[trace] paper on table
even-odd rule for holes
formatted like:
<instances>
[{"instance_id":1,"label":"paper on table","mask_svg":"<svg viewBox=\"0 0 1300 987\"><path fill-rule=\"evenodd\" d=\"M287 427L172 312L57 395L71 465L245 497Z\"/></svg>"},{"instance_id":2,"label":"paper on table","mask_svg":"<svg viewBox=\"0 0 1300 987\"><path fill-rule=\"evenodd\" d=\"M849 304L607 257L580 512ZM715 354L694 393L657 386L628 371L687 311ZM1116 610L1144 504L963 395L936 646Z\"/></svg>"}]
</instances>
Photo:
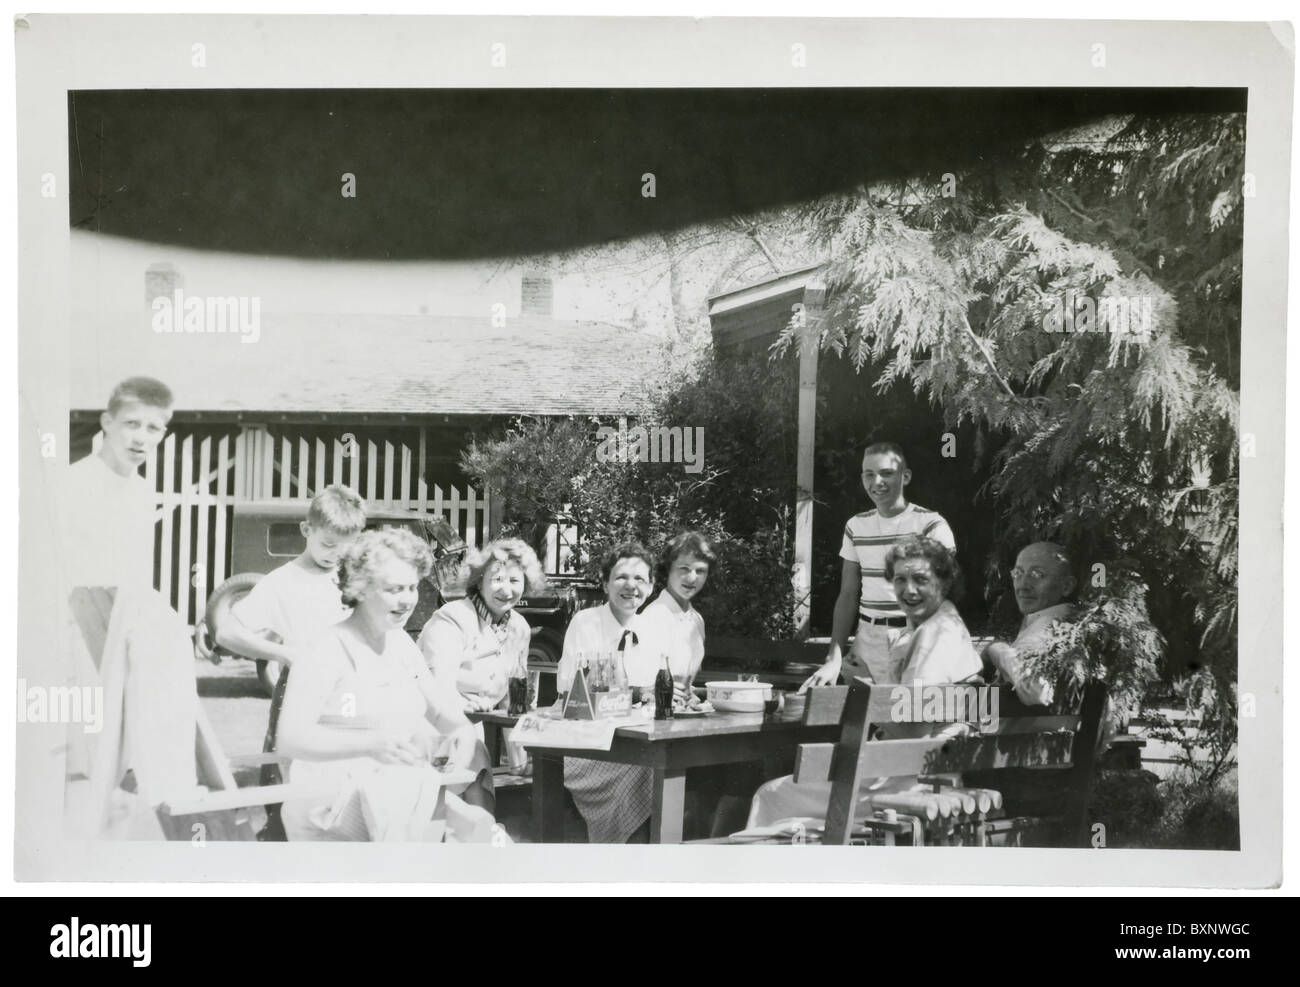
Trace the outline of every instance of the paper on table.
<instances>
[{"instance_id":1,"label":"paper on table","mask_svg":"<svg viewBox=\"0 0 1300 987\"><path fill-rule=\"evenodd\" d=\"M546 717L531 712L521 716L512 730L509 743L523 747L541 747L584 750L607 750L611 748L615 730L622 724L614 720L603 719L591 720L563 720Z\"/></svg>"}]
</instances>

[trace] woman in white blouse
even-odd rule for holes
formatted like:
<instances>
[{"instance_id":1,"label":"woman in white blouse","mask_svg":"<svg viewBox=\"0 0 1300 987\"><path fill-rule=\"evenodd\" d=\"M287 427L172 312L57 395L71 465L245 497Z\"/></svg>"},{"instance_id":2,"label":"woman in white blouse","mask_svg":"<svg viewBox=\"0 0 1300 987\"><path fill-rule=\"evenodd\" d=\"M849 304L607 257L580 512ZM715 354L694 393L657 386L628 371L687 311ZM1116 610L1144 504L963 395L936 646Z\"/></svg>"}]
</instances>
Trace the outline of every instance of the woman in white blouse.
<instances>
[{"instance_id":1,"label":"woman in white blouse","mask_svg":"<svg viewBox=\"0 0 1300 987\"><path fill-rule=\"evenodd\" d=\"M664 581L663 589L642 613L643 619L662 620L681 641L688 658L688 666L682 670L674 669L674 674L687 674L692 682L699 672L705 653L705 622L693 603L703 589L716 562L716 556L708 539L697 531L687 531L677 535L666 544L661 555L660 574Z\"/></svg>"},{"instance_id":2,"label":"woman in white blouse","mask_svg":"<svg viewBox=\"0 0 1300 987\"><path fill-rule=\"evenodd\" d=\"M432 566L428 546L406 530L386 529L362 533L349 550L339 570L343 601L353 607L351 616L301 647L285 696L278 732L279 751L292 758L288 780L321 788L326 795L284 803L283 821L289 840L431 839L430 815L419 816L438 786L430 765L435 756L446 757L451 767L476 771L477 782L447 798L449 824L459 839L485 839L493 818L482 806L491 801L492 783L485 749L477 741L454 690L434 680L403 627L418 599L418 584Z\"/></svg>"},{"instance_id":3,"label":"woman in white blouse","mask_svg":"<svg viewBox=\"0 0 1300 987\"><path fill-rule=\"evenodd\" d=\"M560 691L567 692L578 672L580 659L611 653L620 659L630 685L650 689L666 657L669 666L683 674L689 669L690 656L683 640L660 619L637 614L652 593L654 560L642 545L630 542L616 546L603 558L601 572L607 603L577 612L569 623L557 676ZM652 772L647 768L607 763L574 757L564 758L564 782L587 825L590 843L624 843L634 836L639 842L648 839L648 826L652 805Z\"/></svg>"},{"instance_id":4,"label":"woman in white blouse","mask_svg":"<svg viewBox=\"0 0 1300 987\"><path fill-rule=\"evenodd\" d=\"M606 596L606 604L579 611L572 618L566 631L562 656L557 669L557 684L560 692L568 692L581 659L590 661L597 653L618 655L629 685L651 689L665 656L675 675L683 675L690 671L691 658L688 643L658 611L648 615L640 612L654 590L654 559L640 543L629 542L615 547L602 561L601 577Z\"/></svg>"}]
</instances>

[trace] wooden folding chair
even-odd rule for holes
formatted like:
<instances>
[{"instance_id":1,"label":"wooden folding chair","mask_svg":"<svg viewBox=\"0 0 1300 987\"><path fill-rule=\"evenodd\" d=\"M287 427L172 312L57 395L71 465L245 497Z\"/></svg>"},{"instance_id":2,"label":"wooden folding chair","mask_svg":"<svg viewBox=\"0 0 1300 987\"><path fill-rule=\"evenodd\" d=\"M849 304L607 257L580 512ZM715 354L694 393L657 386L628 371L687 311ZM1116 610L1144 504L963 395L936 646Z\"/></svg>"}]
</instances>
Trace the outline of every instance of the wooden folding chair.
<instances>
[{"instance_id":1,"label":"wooden folding chair","mask_svg":"<svg viewBox=\"0 0 1300 987\"><path fill-rule=\"evenodd\" d=\"M144 834L136 826L136 835L154 835L171 840L255 840L250 811L253 807L279 803L291 799L316 799L332 795L334 790L302 783L238 788L233 768L286 762L281 755L260 752L228 759L197 697L194 703L194 784L172 794L164 791L152 807L157 824L152 833ZM97 836L105 834L101 821L108 817L115 794L119 796L123 778L118 758L124 731L123 683L129 671L124 650L125 629L114 589L101 587L78 587L70 595L71 612L79 634L74 636L74 664L81 678L96 678L104 691L104 729L94 751L76 750L67 758L69 792L84 811L96 813L99 820L89 828ZM444 772L432 819L444 819L446 786L471 783L475 778L471 771ZM193 654L187 649L175 658L192 670Z\"/></svg>"}]
</instances>

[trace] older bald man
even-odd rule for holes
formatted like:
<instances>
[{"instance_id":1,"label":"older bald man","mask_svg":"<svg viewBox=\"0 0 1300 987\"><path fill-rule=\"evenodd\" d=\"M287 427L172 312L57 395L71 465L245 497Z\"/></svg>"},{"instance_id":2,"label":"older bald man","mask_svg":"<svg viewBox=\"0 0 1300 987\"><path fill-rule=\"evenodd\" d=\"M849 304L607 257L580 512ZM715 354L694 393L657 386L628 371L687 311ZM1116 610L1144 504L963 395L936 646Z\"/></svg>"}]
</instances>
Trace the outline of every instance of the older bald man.
<instances>
[{"instance_id":1,"label":"older bald man","mask_svg":"<svg viewBox=\"0 0 1300 987\"><path fill-rule=\"evenodd\" d=\"M1048 705L1053 699L1053 683L1024 673L1021 655L1040 648L1046 643L1055 621L1070 621L1075 616L1075 606L1064 599L1076 588L1070 559L1062 547L1052 542L1044 541L1031 544L1020 552L1011 574L1017 605L1023 616L1019 632L1012 642L992 642L984 652L985 659L997 669L999 678L1011 684L1021 701L1029 705Z\"/></svg>"}]
</instances>

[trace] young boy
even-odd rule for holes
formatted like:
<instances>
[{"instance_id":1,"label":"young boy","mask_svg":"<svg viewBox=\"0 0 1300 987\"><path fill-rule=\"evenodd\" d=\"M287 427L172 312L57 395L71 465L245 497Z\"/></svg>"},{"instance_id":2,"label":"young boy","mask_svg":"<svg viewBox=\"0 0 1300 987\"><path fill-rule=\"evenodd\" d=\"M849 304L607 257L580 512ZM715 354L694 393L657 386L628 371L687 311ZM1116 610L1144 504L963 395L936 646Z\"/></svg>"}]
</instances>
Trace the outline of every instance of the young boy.
<instances>
[{"instance_id":1,"label":"young boy","mask_svg":"<svg viewBox=\"0 0 1300 987\"><path fill-rule=\"evenodd\" d=\"M104 439L99 451L72 464L67 473L67 497L64 526L68 540L63 560L69 586L127 586L144 589L153 587L154 555L154 495L138 469L150 460L165 433L172 413L173 395L166 385L150 377L132 377L117 384L100 419Z\"/></svg>"},{"instance_id":2,"label":"young boy","mask_svg":"<svg viewBox=\"0 0 1300 987\"><path fill-rule=\"evenodd\" d=\"M906 501L905 488L912 476L901 447L891 441L869 445L863 454L862 483L875 508L850 518L845 529L840 555L843 561L840 592L834 608L832 639L825 664L804 684L813 686L836 685L843 664L845 677L865 676L882 683L895 681L889 657L889 642L907 624L889 583L884 577L884 556L895 543L912 534L927 536L954 550L954 536L945 519L936 512ZM857 617L858 624L851 654L844 656L845 646Z\"/></svg>"},{"instance_id":3,"label":"young boy","mask_svg":"<svg viewBox=\"0 0 1300 987\"><path fill-rule=\"evenodd\" d=\"M215 630L217 642L229 650L252 659L276 663L281 669L273 694L264 752L275 750L275 735L295 646L308 640L348 615L349 609L343 604L338 585L338 564L356 536L365 528L366 517L363 499L352 489L337 484L327 487L313 499L300 529L307 543L302 554L266 575L230 610L230 618ZM269 807L264 839L284 839L278 807ZM266 765L261 772L262 785L281 783L278 766Z\"/></svg>"}]
</instances>

